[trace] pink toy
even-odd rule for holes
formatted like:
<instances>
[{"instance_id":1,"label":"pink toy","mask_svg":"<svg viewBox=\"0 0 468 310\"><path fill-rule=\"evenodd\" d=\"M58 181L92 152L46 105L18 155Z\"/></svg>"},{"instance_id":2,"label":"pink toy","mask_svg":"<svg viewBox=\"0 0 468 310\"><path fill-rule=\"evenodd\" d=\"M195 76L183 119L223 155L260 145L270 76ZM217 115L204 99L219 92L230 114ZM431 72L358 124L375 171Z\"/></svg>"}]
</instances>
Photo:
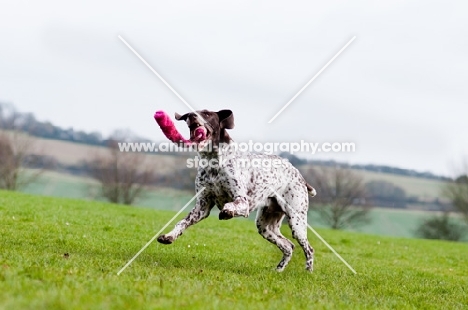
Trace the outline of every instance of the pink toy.
<instances>
[{"instance_id":1,"label":"pink toy","mask_svg":"<svg viewBox=\"0 0 468 310\"><path fill-rule=\"evenodd\" d=\"M154 117L156 121L160 127L165 136L171 141L177 144L181 142L188 145L195 143L200 142L206 139L206 130L203 125L195 129L195 136L192 140L188 140L183 137L177 130L173 122L169 116L163 111L156 111Z\"/></svg>"}]
</instances>

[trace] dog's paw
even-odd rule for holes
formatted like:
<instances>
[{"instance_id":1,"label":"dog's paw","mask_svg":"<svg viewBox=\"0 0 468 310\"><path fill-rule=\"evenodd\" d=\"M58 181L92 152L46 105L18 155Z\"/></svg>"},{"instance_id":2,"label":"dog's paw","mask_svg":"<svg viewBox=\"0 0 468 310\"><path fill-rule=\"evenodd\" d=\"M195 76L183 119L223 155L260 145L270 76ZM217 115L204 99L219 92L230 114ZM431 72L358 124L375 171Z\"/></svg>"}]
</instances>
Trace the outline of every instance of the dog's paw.
<instances>
[{"instance_id":1,"label":"dog's paw","mask_svg":"<svg viewBox=\"0 0 468 310\"><path fill-rule=\"evenodd\" d=\"M173 237L164 235L160 235L157 239L158 242L164 244L170 244L174 242Z\"/></svg>"},{"instance_id":2,"label":"dog's paw","mask_svg":"<svg viewBox=\"0 0 468 310\"><path fill-rule=\"evenodd\" d=\"M229 210L223 209L219 214L219 220L228 220L234 217L234 212Z\"/></svg>"}]
</instances>

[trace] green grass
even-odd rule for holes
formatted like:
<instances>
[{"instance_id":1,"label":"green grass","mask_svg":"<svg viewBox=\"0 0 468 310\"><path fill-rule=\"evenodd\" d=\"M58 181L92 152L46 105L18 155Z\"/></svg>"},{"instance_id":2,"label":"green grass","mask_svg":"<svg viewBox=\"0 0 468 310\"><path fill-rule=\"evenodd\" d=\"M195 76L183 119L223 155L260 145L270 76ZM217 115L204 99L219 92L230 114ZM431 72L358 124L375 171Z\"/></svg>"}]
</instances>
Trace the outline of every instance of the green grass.
<instances>
[{"instance_id":1,"label":"green grass","mask_svg":"<svg viewBox=\"0 0 468 310\"><path fill-rule=\"evenodd\" d=\"M466 262L467 244L393 238L319 229L322 235L359 273L354 276L313 234L308 236L316 251L315 272L305 272L303 252L297 247L291 263L283 273L273 271L281 256L279 250L260 237L251 221L239 219L220 221L214 216L189 229L173 245L167 246L153 243L118 277L117 271L173 216L173 212L59 198L39 197L15 193L0 192L0 309L168 309L189 308L212 309L328 309L333 308L360 309L412 309L460 309L468 307L468 266ZM283 226L283 233L290 238L289 228Z\"/></svg>"},{"instance_id":2,"label":"green grass","mask_svg":"<svg viewBox=\"0 0 468 310\"><path fill-rule=\"evenodd\" d=\"M39 178L22 189L22 192L32 194L59 197L83 199L100 199L96 195L96 191L99 186L95 181L90 178L49 171L45 171ZM168 188L153 188L145 193L134 203L140 206L152 207L161 210L178 210L192 197L192 193Z\"/></svg>"},{"instance_id":3,"label":"green grass","mask_svg":"<svg viewBox=\"0 0 468 310\"><path fill-rule=\"evenodd\" d=\"M350 230L372 234L412 238L417 227L422 220L433 214L430 212L375 208L371 212L372 221L368 224ZM79 177L48 171L43 174L41 178L24 189L24 192L34 194L60 197L79 198L85 198L92 199L90 187L97 184L88 178ZM160 210L168 210L177 211L192 197L192 193L166 188L155 188L146 193L143 197L136 202L136 205L154 208ZM326 226L321 219L316 216L311 212L310 217L310 222L315 226L322 227Z\"/></svg>"},{"instance_id":4,"label":"green grass","mask_svg":"<svg viewBox=\"0 0 468 310\"><path fill-rule=\"evenodd\" d=\"M49 171L44 171L35 181L29 184L24 188L21 189L23 192L33 194L51 196L73 198L92 198L91 195L90 186L96 184L92 179L79 176L75 176L68 174Z\"/></svg>"},{"instance_id":5,"label":"green grass","mask_svg":"<svg viewBox=\"0 0 468 310\"><path fill-rule=\"evenodd\" d=\"M360 224L359 226L355 227L346 228L346 230L370 234L388 236L411 238L415 238L415 232L424 219L430 218L436 214L438 214L434 212L379 208L375 208L370 211L370 222L365 224ZM316 227L328 227L324 221L314 212L310 210L309 215L309 222ZM466 225L462 217L457 215L451 215L452 220L456 223ZM468 241L468 235L465 235L466 236L460 240L464 241Z\"/></svg>"}]
</instances>

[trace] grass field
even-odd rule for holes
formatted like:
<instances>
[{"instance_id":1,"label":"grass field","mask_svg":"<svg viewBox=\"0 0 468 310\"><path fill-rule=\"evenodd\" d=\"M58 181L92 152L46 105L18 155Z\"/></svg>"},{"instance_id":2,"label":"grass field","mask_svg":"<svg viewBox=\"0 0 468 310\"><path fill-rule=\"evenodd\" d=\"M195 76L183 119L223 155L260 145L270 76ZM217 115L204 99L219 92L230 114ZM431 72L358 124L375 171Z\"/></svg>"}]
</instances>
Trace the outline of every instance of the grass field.
<instances>
[{"instance_id":1,"label":"grass field","mask_svg":"<svg viewBox=\"0 0 468 310\"><path fill-rule=\"evenodd\" d=\"M83 199L98 199L95 195L98 185L96 182L89 178L81 177L60 173L50 171L46 171L39 179L32 183L21 191L31 194L48 196L72 198ZM192 193L182 191L169 188L154 188L146 192L141 198L137 199L136 204L140 206L144 206L151 207L163 210L178 210L192 197Z\"/></svg>"},{"instance_id":2,"label":"grass field","mask_svg":"<svg viewBox=\"0 0 468 310\"><path fill-rule=\"evenodd\" d=\"M361 224L357 227L351 228L346 228L346 230L371 234L389 236L410 238L414 238L416 229L423 220L434 215L433 212L415 211L375 208L370 213L371 222L366 224ZM318 217L319 216L311 211L309 213L309 222L315 226L320 227L328 227L324 224L323 220ZM464 223L461 217L453 215L452 218L455 223ZM461 240L466 241L468 236Z\"/></svg>"},{"instance_id":3,"label":"grass field","mask_svg":"<svg viewBox=\"0 0 468 310\"><path fill-rule=\"evenodd\" d=\"M297 246L291 263L283 273L273 271L281 256L279 250L260 237L252 221L237 219L221 222L214 216L191 228L173 245L166 246L155 243L146 249L119 277L115 273L173 216L174 212L68 199L44 197L15 193L0 192L0 309L174 309L183 308L216 309L326 309L335 308L358 309L463 309L468 307L468 266L466 262L467 244L394 238L318 229L322 235L359 273L354 276L313 234L308 236L316 251L315 272L305 272L303 254ZM282 231L290 238L289 228L283 226Z\"/></svg>"},{"instance_id":4,"label":"grass field","mask_svg":"<svg viewBox=\"0 0 468 310\"><path fill-rule=\"evenodd\" d=\"M379 208L372 210L371 215L372 221L368 224L359 226L355 231L373 234L403 237L414 237L414 232L419 223L425 218L431 215L431 212L414 211L391 209L383 209ZM58 197L81 198L93 199L89 187L95 184L91 179L79 177L53 172L46 172L41 178L23 190L27 193ZM166 188L155 188L151 191L147 192L145 196L136 202L136 205L154 208L160 210L171 210L178 211L191 197L193 193ZM325 227L324 223L316 216L312 212L310 215L310 223L318 227ZM419 182L432 181L420 179Z\"/></svg>"}]
</instances>

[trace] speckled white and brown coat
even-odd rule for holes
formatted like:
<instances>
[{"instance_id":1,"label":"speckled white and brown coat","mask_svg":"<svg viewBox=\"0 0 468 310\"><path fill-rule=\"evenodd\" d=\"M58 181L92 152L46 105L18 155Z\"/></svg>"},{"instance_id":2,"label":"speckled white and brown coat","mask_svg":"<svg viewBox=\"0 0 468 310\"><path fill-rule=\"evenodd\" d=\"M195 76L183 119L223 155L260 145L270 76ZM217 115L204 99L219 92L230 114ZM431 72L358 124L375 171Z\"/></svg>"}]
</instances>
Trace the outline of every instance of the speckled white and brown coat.
<instances>
[{"instance_id":1,"label":"speckled white and brown coat","mask_svg":"<svg viewBox=\"0 0 468 310\"><path fill-rule=\"evenodd\" d=\"M209 216L211 210L215 205L220 209L219 220L225 220L241 216L247 217L252 211L257 210L256 225L259 233L266 239L277 246L284 254L276 269L282 272L290 260L294 247L293 243L281 234L280 227L284 217L286 216L293 235L303 249L306 259L306 269L312 271L313 267L314 251L307 239L307 227L308 195L315 196L315 190L304 179L298 170L286 160L274 155L270 155L239 152L229 145L233 142L225 130L234 128L234 119L231 110L222 110L218 112L212 112L204 110L195 113L188 113L181 116L176 113L176 119L186 121L190 129L192 135L196 128L204 126L207 132L205 144L212 143L213 148L209 151L200 151L198 156L211 164L205 167L199 166L195 184L196 192L203 190L197 198L195 206L184 219L177 223L172 231L157 238L160 243L169 244L173 242L190 226ZM270 164L260 167L251 163L258 162L270 161ZM271 164L274 161L282 164Z\"/></svg>"}]
</instances>

